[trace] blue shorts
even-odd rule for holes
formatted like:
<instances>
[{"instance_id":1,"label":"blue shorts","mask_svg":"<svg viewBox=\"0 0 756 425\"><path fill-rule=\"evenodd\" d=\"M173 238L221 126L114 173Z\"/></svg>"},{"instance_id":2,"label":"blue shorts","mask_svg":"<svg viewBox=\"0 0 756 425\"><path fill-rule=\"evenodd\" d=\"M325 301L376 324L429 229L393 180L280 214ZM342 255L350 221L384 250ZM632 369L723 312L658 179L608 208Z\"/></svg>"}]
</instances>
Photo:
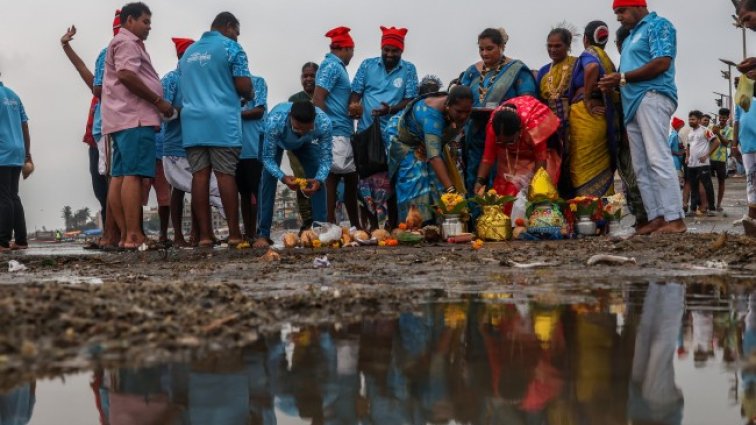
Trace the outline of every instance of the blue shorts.
<instances>
[{"instance_id":1,"label":"blue shorts","mask_svg":"<svg viewBox=\"0 0 756 425\"><path fill-rule=\"evenodd\" d=\"M137 176L153 178L155 174L156 165L155 156L156 149L155 140L156 133L154 127L137 127L120 131L111 135L113 139L112 165L111 172L111 177Z\"/></svg>"}]
</instances>

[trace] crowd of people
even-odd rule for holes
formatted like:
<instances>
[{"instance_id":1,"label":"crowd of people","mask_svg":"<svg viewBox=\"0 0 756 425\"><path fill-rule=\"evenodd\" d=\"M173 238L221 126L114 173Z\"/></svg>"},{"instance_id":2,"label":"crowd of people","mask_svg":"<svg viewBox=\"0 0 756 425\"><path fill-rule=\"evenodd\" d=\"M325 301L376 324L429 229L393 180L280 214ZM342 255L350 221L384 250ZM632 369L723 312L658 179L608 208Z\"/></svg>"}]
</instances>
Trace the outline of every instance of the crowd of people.
<instances>
[{"instance_id":1,"label":"crowd of people","mask_svg":"<svg viewBox=\"0 0 756 425\"><path fill-rule=\"evenodd\" d=\"M620 175L637 234L685 233L685 213L712 214L721 209L728 152L741 159L748 183L749 213L742 219L747 231L756 229L756 204L753 113L739 107L732 126L726 110L721 111L718 124L709 129L698 111L690 112L690 127L678 134L680 119L673 121L674 134L668 138L671 119L678 105L675 80L676 30L670 21L649 11L645 0L613 0L613 9L621 25L614 40L622 56L618 67L605 51L612 34L606 22L592 21L583 28L581 55L571 55L575 34L570 28L554 28L546 38L550 62L536 70L504 53L510 36L502 29L487 28L477 37L481 61L471 65L445 88L433 74L419 80L415 66L402 57L408 29L382 26L380 56L363 60L351 82L347 69L356 48L347 26L327 31L330 50L320 64L308 62L301 69L302 90L284 103L268 108L266 80L250 73L246 52L238 42L240 22L231 12L220 13L199 40L174 38L178 67L160 79L143 44L151 30L151 11L143 2L129 3L115 14L113 39L100 53L92 73L70 45L77 31L72 26L60 40L64 51L93 95L85 138L89 151L93 189L100 203L105 224L99 248L136 249L148 241L142 229L142 207L154 187L161 221L160 243L167 243L169 222L173 223L175 245L209 247L216 243L210 219L213 204L227 220L229 246L250 242L260 249L269 245L277 185L279 181L296 192L303 228L314 222L335 222L337 205L344 204L351 225L358 228L396 227L413 206L428 224L438 220L435 207L443 193L474 195L490 188L524 203L529 182L539 168L546 168L562 198L613 195L615 172ZM9 89L1 87L4 98L1 142L14 147L2 163L0 187L0 250L9 249L14 232L16 246L26 246L23 211L18 194L19 167L31 162L26 114L20 101ZM369 157L370 171L355 154L355 142L381 145L386 160ZM185 193L191 193L192 233L188 242L183 234L181 220ZM739 12L744 25L755 28L753 1L743 0ZM756 72L756 59L750 58L738 67L747 77ZM291 164L291 174L280 168L285 151ZM712 192L711 173L720 180L718 197ZM684 170L685 192L680 191L679 169Z\"/></svg>"}]
</instances>

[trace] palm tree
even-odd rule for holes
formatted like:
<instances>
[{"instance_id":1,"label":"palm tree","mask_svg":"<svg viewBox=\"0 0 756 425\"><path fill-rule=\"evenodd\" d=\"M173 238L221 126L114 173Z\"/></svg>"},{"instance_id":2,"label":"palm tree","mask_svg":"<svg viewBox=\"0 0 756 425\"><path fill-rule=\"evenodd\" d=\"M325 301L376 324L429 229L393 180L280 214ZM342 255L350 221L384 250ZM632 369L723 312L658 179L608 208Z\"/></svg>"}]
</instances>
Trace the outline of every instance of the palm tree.
<instances>
[{"instance_id":1,"label":"palm tree","mask_svg":"<svg viewBox=\"0 0 756 425\"><path fill-rule=\"evenodd\" d=\"M66 231L70 230L72 228L73 222L73 215L72 210L70 206L65 206L62 210L62 217L64 220L65 227Z\"/></svg>"}]
</instances>

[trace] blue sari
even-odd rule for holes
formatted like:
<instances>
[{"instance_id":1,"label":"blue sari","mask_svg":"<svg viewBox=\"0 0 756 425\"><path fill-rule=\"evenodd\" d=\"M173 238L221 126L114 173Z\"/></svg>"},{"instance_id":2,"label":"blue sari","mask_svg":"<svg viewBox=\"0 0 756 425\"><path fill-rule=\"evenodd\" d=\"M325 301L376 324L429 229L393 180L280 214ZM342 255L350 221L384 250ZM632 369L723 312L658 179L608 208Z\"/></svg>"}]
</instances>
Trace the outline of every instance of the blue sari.
<instances>
[{"instance_id":1,"label":"blue sari","mask_svg":"<svg viewBox=\"0 0 756 425\"><path fill-rule=\"evenodd\" d=\"M397 200L399 217L405 217L413 204L419 211L425 223L434 219L433 205L438 204L443 187L428 161L436 157L443 157L444 146L451 139L450 132L456 132L446 121L442 113L426 104L425 98L440 94L433 94L417 99L408 105L404 112L391 118L385 130L384 136L389 142L389 176L394 185ZM423 149L426 155L420 154Z\"/></svg>"},{"instance_id":2,"label":"blue sari","mask_svg":"<svg viewBox=\"0 0 756 425\"><path fill-rule=\"evenodd\" d=\"M470 87L473 93L474 107L495 107L512 98L524 95L538 96L534 77L529 69L522 61L509 59L498 73L489 73L483 77L476 64L470 66L463 74L460 84ZM472 194L477 176L477 172L482 158L485 144L485 131L489 116L483 115L478 118L474 117L469 121L465 128L465 184L468 193ZM481 85L486 88L484 96L481 92ZM492 170L492 177L496 171Z\"/></svg>"}]
</instances>

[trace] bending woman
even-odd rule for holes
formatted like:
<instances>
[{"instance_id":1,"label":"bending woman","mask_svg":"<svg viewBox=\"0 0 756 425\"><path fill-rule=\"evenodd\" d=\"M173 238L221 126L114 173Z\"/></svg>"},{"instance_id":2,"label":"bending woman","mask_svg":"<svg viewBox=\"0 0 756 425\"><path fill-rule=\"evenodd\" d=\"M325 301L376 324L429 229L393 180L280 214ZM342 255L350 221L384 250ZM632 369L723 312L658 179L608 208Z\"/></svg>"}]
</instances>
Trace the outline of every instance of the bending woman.
<instances>
[{"instance_id":1,"label":"bending woman","mask_svg":"<svg viewBox=\"0 0 756 425\"><path fill-rule=\"evenodd\" d=\"M546 169L555 184L559 179L561 162L558 152L549 147L549 140L558 137L557 133L560 126L560 120L546 105L531 96L523 96L512 99L494 110L486 128L485 152L477 174L475 193L481 194L485 190L492 167L497 166L493 186L498 194L518 197L516 204L523 207L517 211L524 211L528 186L536 170L542 167ZM512 212L511 204L504 210L508 215ZM520 218L513 215L513 219Z\"/></svg>"},{"instance_id":2,"label":"bending woman","mask_svg":"<svg viewBox=\"0 0 756 425\"><path fill-rule=\"evenodd\" d=\"M488 107L493 108L514 97L525 95L536 95L537 91L534 77L530 70L523 62L505 56L504 51L509 37L503 29L487 28L478 37L478 44L481 60L468 68L461 77L460 84L470 87L473 93L474 107ZM490 116L482 115L473 117L465 128L465 157L466 165L465 182L468 193L473 190L476 174L484 151L486 124Z\"/></svg>"},{"instance_id":3,"label":"bending woman","mask_svg":"<svg viewBox=\"0 0 756 425\"><path fill-rule=\"evenodd\" d=\"M419 98L410 103L398 118L392 119L386 129L386 138L389 142L389 176L394 185L400 217L406 217L408 211L411 206L415 205L426 222L434 219L433 205L438 203L441 192L452 193L457 191L443 158L444 146L460 132L471 113L473 101L472 93L468 87L456 86L448 93L433 93Z\"/></svg>"}]
</instances>

